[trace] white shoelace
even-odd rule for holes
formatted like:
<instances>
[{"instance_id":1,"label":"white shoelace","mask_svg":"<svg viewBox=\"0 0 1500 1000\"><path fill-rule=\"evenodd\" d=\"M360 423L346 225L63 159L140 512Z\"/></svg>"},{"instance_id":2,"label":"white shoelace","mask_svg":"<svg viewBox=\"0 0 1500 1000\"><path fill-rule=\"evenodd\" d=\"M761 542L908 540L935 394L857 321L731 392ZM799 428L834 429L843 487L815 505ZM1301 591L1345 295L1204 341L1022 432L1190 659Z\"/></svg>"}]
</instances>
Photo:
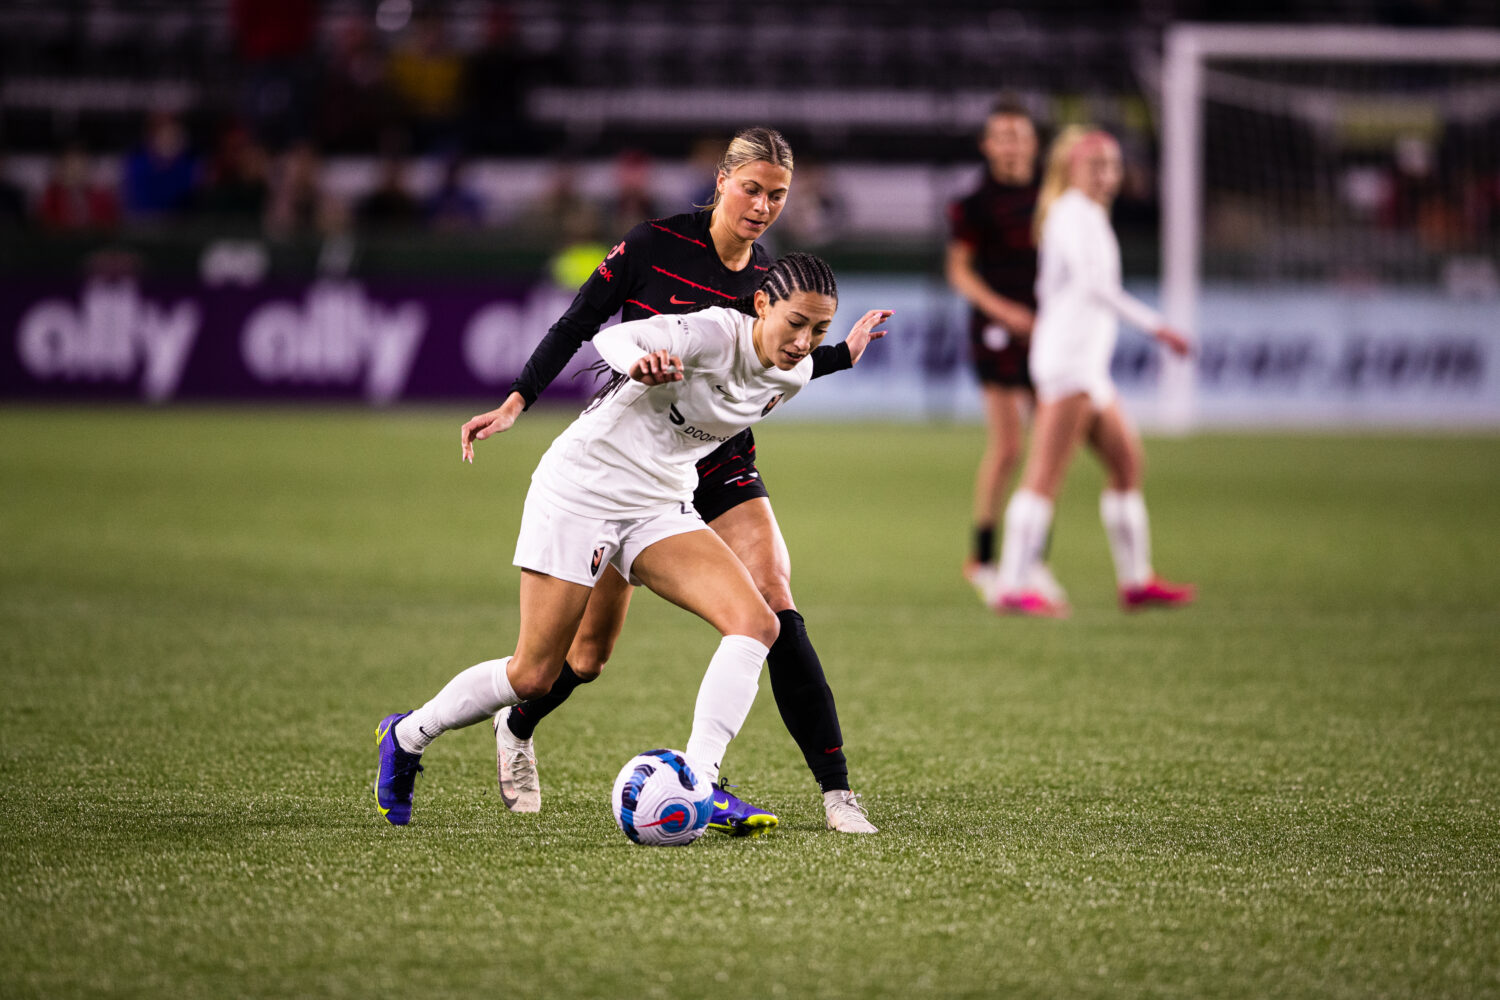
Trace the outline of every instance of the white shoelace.
<instances>
[{"instance_id":1,"label":"white shoelace","mask_svg":"<svg viewBox=\"0 0 1500 1000\"><path fill-rule=\"evenodd\" d=\"M851 792L847 795L839 798L826 809L828 813L857 822L870 823L867 812L861 803L859 795Z\"/></svg>"},{"instance_id":2,"label":"white shoelace","mask_svg":"<svg viewBox=\"0 0 1500 1000\"><path fill-rule=\"evenodd\" d=\"M534 750L529 741L515 741L510 748L513 754L511 769L513 779L518 790L534 790L538 788L536 758Z\"/></svg>"}]
</instances>

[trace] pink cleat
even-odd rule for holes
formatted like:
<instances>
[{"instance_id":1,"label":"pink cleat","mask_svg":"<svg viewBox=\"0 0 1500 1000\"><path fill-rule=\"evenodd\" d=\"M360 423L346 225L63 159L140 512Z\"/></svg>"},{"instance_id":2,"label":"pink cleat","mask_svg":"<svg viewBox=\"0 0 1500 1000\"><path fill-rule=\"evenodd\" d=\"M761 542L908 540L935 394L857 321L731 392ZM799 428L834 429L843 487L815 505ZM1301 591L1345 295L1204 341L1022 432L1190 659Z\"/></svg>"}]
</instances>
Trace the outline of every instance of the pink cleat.
<instances>
[{"instance_id":1,"label":"pink cleat","mask_svg":"<svg viewBox=\"0 0 1500 1000\"><path fill-rule=\"evenodd\" d=\"M1070 610L1066 604L1055 602L1037 591L1019 591L999 595L992 608L997 614L1060 619L1068 617Z\"/></svg>"},{"instance_id":2,"label":"pink cleat","mask_svg":"<svg viewBox=\"0 0 1500 1000\"><path fill-rule=\"evenodd\" d=\"M1196 596L1196 589L1193 585L1169 583L1153 576L1143 585L1120 588L1120 600L1122 609L1126 611L1136 611L1152 607L1179 607L1193 603Z\"/></svg>"}]
</instances>

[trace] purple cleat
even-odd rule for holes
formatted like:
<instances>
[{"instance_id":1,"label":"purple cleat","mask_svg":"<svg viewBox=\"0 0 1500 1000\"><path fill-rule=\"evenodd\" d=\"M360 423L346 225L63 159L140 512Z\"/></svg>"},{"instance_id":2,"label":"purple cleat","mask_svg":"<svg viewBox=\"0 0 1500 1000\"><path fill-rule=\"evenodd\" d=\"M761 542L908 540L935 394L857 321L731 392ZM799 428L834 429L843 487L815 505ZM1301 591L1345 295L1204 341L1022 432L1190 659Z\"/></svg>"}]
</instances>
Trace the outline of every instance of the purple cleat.
<instances>
[{"instance_id":1,"label":"purple cleat","mask_svg":"<svg viewBox=\"0 0 1500 1000\"><path fill-rule=\"evenodd\" d=\"M777 816L767 811L753 807L728 791L729 785L721 778L713 787L712 805L713 810L707 826L711 829L726 833L733 837L757 836L775 827L779 821Z\"/></svg>"},{"instance_id":2,"label":"purple cleat","mask_svg":"<svg viewBox=\"0 0 1500 1000\"><path fill-rule=\"evenodd\" d=\"M423 770L420 754L409 753L400 747L395 734L396 724L410 713L388 715L376 727L376 744L379 751L379 766L374 788L379 814L393 825L406 825L410 822L415 778L417 773Z\"/></svg>"}]
</instances>

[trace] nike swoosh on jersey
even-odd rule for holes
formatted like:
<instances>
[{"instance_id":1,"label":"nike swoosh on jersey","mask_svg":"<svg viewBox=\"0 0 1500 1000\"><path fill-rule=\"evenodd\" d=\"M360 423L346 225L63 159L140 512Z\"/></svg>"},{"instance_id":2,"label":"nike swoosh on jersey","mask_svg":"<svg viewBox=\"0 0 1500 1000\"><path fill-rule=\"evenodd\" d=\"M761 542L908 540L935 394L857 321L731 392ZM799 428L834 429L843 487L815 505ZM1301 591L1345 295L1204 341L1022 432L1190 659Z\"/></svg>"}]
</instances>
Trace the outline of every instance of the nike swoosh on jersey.
<instances>
[{"instance_id":1,"label":"nike swoosh on jersey","mask_svg":"<svg viewBox=\"0 0 1500 1000\"><path fill-rule=\"evenodd\" d=\"M738 403L740 400L733 396L721 385L715 383L714 389L723 395L727 399L732 402Z\"/></svg>"},{"instance_id":2,"label":"nike swoosh on jersey","mask_svg":"<svg viewBox=\"0 0 1500 1000\"><path fill-rule=\"evenodd\" d=\"M687 305L696 304L695 300L684 300L680 299L674 294L669 297L669 302L674 305Z\"/></svg>"}]
</instances>

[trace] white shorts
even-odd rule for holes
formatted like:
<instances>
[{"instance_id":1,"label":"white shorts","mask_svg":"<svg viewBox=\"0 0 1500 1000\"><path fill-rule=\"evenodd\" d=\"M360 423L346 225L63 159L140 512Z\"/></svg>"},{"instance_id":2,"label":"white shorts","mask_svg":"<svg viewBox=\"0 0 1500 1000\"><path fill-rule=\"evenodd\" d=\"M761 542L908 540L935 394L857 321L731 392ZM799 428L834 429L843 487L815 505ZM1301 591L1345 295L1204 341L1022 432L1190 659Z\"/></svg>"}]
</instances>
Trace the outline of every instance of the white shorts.
<instances>
[{"instance_id":1,"label":"white shorts","mask_svg":"<svg viewBox=\"0 0 1500 1000\"><path fill-rule=\"evenodd\" d=\"M634 561L647 547L665 538L708 528L690 503L634 518L610 519L575 513L558 505L550 492L533 486L527 493L513 562L516 566L592 588L606 565L613 565L632 586L640 583L630 574Z\"/></svg>"},{"instance_id":2,"label":"white shorts","mask_svg":"<svg viewBox=\"0 0 1500 1000\"><path fill-rule=\"evenodd\" d=\"M1063 372L1051 377L1039 377L1033 368L1032 377L1034 389L1038 402L1049 403L1082 393L1088 396L1093 410L1102 411L1115 402L1118 393L1108 373L1087 372L1081 371Z\"/></svg>"}]
</instances>

